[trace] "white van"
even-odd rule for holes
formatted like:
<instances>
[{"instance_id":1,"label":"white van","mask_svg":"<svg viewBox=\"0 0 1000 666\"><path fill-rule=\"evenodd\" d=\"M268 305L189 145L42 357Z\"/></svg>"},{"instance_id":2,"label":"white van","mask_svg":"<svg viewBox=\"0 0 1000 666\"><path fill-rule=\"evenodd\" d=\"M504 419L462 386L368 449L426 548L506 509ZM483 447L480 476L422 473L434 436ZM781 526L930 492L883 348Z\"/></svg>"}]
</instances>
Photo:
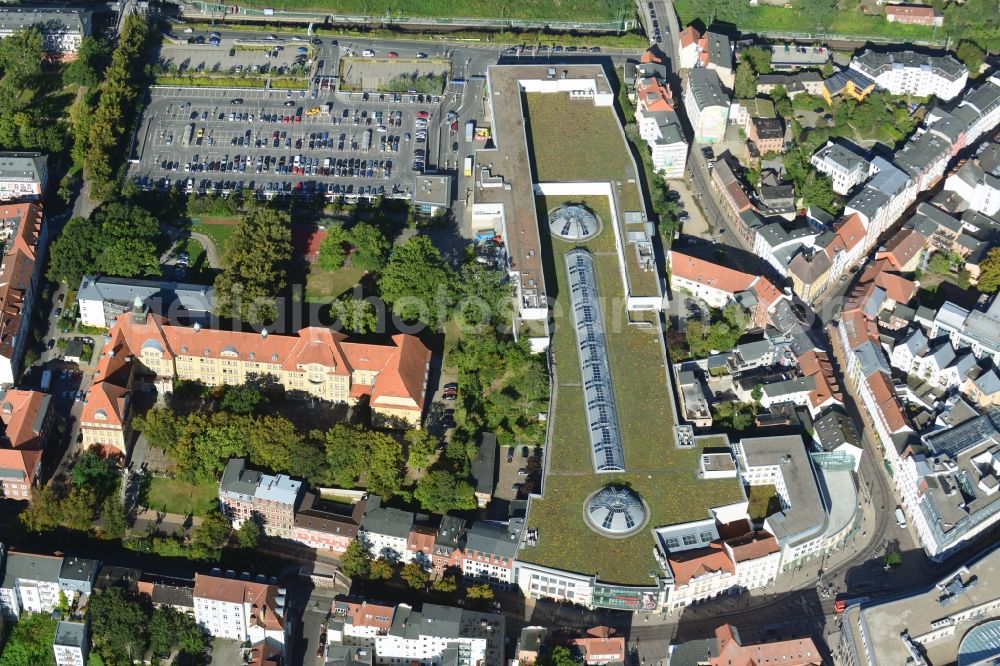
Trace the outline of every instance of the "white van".
<instances>
[{"instance_id":1,"label":"white van","mask_svg":"<svg viewBox=\"0 0 1000 666\"><path fill-rule=\"evenodd\" d=\"M898 505L895 511L895 515L897 522L898 526L902 529L906 529L906 522L904 514L902 509Z\"/></svg>"}]
</instances>

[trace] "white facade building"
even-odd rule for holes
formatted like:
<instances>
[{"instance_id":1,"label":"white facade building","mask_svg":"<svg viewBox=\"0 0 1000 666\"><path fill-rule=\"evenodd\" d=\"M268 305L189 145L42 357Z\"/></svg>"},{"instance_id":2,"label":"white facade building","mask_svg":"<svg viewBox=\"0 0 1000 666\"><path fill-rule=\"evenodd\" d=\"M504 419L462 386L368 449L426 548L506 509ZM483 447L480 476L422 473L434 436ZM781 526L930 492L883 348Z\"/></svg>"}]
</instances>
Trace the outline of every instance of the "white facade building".
<instances>
[{"instance_id":1,"label":"white facade building","mask_svg":"<svg viewBox=\"0 0 1000 666\"><path fill-rule=\"evenodd\" d=\"M193 596L195 620L210 636L254 644L263 642L276 647L283 647L285 643L286 624L285 617L285 589L252 580L247 573L242 578L196 574Z\"/></svg>"},{"instance_id":2,"label":"white facade building","mask_svg":"<svg viewBox=\"0 0 1000 666\"><path fill-rule=\"evenodd\" d=\"M810 161L817 171L830 177L832 181L834 191L839 194L845 196L855 187L868 179L871 174L871 162L862 155L861 149L841 141L836 142L828 141L825 147L813 154Z\"/></svg>"},{"instance_id":3,"label":"white facade building","mask_svg":"<svg viewBox=\"0 0 1000 666\"><path fill-rule=\"evenodd\" d=\"M0 9L0 39L27 28L36 27L42 32L44 49L52 54L71 56L76 53L83 39L92 33L92 16L90 10L64 7L39 7L7 6Z\"/></svg>"},{"instance_id":4,"label":"white facade building","mask_svg":"<svg viewBox=\"0 0 1000 666\"><path fill-rule=\"evenodd\" d=\"M714 143L722 140L725 134L730 106L730 99L724 89L717 73L713 70L702 68L695 68L690 71L687 82L687 89L684 96L685 108L694 131L695 142Z\"/></svg>"},{"instance_id":5,"label":"white facade building","mask_svg":"<svg viewBox=\"0 0 1000 666\"><path fill-rule=\"evenodd\" d=\"M956 193L967 204L968 208L987 216L994 216L1000 209L1000 178L985 172L976 161L968 160L958 171L947 177L944 184L944 189Z\"/></svg>"},{"instance_id":6,"label":"white facade building","mask_svg":"<svg viewBox=\"0 0 1000 666\"><path fill-rule=\"evenodd\" d=\"M48 181L48 175L47 156L40 153L28 152L0 152L0 201L38 201L44 196Z\"/></svg>"},{"instance_id":7,"label":"white facade building","mask_svg":"<svg viewBox=\"0 0 1000 666\"><path fill-rule=\"evenodd\" d=\"M53 644L53 650L56 666L86 666L89 645L87 625L83 623L60 621L57 626Z\"/></svg>"},{"instance_id":8,"label":"white facade building","mask_svg":"<svg viewBox=\"0 0 1000 666\"><path fill-rule=\"evenodd\" d=\"M373 557L398 562L404 562L408 560L407 542L416 517L412 512L379 506L366 512L359 531L359 539L366 546Z\"/></svg>"},{"instance_id":9,"label":"white facade building","mask_svg":"<svg viewBox=\"0 0 1000 666\"><path fill-rule=\"evenodd\" d=\"M867 50L852 59L850 67L875 81L877 87L896 95L933 96L945 101L953 99L962 93L968 81L968 68L951 55L939 56L928 56L909 51L882 53Z\"/></svg>"}]
</instances>

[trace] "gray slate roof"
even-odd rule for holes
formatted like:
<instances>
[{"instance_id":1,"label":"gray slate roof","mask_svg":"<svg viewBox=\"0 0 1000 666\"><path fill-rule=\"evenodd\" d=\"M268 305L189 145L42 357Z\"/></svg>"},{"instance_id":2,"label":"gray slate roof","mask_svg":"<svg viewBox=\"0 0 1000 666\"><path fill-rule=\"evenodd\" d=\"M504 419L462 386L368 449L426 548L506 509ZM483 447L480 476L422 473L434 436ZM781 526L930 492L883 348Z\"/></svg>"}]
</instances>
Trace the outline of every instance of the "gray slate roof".
<instances>
[{"instance_id":1,"label":"gray slate roof","mask_svg":"<svg viewBox=\"0 0 1000 666\"><path fill-rule=\"evenodd\" d=\"M63 561L63 557L47 556L16 552L7 552L6 563L2 588L13 588L16 580L35 580L58 584Z\"/></svg>"}]
</instances>

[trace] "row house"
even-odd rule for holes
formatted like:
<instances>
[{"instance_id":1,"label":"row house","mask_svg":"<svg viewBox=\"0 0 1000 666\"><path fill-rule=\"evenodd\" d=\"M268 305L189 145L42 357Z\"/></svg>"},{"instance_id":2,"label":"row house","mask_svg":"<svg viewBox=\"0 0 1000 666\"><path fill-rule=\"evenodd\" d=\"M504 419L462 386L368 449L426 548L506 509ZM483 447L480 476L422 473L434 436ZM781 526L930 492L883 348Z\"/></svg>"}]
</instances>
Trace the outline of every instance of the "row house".
<instances>
[{"instance_id":1,"label":"row house","mask_svg":"<svg viewBox=\"0 0 1000 666\"><path fill-rule=\"evenodd\" d=\"M376 637L387 633L391 627L395 607L388 605L350 598L338 598L333 602L331 610L333 617L328 629L328 641L346 645L374 649Z\"/></svg>"},{"instance_id":2,"label":"row house","mask_svg":"<svg viewBox=\"0 0 1000 666\"><path fill-rule=\"evenodd\" d=\"M45 194L49 177L47 156L36 152L0 152L0 201L8 202L34 202L41 201Z\"/></svg>"},{"instance_id":3,"label":"row house","mask_svg":"<svg viewBox=\"0 0 1000 666\"><path fill-rule=\"evenodd\" d=\"M685 108L694 131L694 141L702 143L715 143L723 140L727 126L730 107L730 99L717 73L711 69L697 68L690 71L684 98Z\"/></svg>"},{"instance_id":4,"label":"row house","mask_svg":"<svg viewBox=\"0 0 1000 666\"><path fill-rule=\"evenodd\" d=\"M366 495L351 505L325 501L314 491L303 492L302 501L294 516L294 528L291 539L315 549L343 553L352 542L358 539L361 526L366 511L379 508L381 499L378 495Z\"/></svg>"},{"instance_id":5,"label":"row house","mask_svg":"<svg viewBox=\"0 0 1000 666\"><path fill-rule=\"evenodd\" d=\"M40 289L40 283L48 241L48 226L40 206L33 203L0 205L0 239L3 255L0 265L0 310L2 314L0 325L0 387L10 387L21 375L26 347L32 337L29 330L36 299Z\"/></svg>"},{"instance_id":6,"label":"row house","mask_svg":"<svg viewBox=\"0 0 1000 666\"><path fill-rule=\"evenodd\" d=\"M944 190L956 193L963 201L968 208L986 216L995 216L1000 209L1000 178L984 171L977 160L968 160L945 179Z\"/></svg>"},{"instance_id":7,"label":"row house","mask_svg":"<svg viewBox=\"0 0 1000 666\"><path fill-rule=\"evenodd\" d=\"M943 335L948 337L956 348L969 350L979 359L991 358L994 365L1000 367L1000 299L994 297L987 307L983 310L978 309L968 310L950 302L944 303L936 313L928 334L932 339Z\"/></svg>"},{"instance_id":8,"label":"row house","mask_svg":"<svg viewBox=\"0 0 1000 666\"><path fill-rule=\"evenodd\" d=\"M44 51L54 56L69 59L73 58L84 38L91 35L93 26L91 11L87 9L64 7L7 6L0 9L0 40L19 31L34 27L42 33Z\"/></svg>"},{"instance_id":9,"label":"row house","mask_svg":"<svg viewBox=\"0 0 1000 666\"><path fill-rule=\"evenodd\" d=\"M407 545L410 533L416 521L416 515L412 512L389 507L379 506L366 511L362 519L359 534L359 538L374 558L381 558L394 562L407 562L413 559L408 556Z\"/></svg>"},{"instance_id":10,"label":"row house","mask_svg":"<svg viewBox=\"0 0 1000 666\"><path fill-rule=\"evenodd\" d=\"M246 520L257 521L267 535L288 539L292 537L295 524L295 512L303 489L301 481L295 480L283 474L271 475L248 469L245 459L229 459L223 473L218 494L221 510L230 520L234 528L239 528Z\"/></svg>"},{"instance_id":11,"label":"row house","mask_svg":"<svg viewBox=\"0 0 1000 666\"><path fill-rule=\"evenodd\" d=\"M450 571L462 571L466 529L466 520L454 516L444 515L441 519L434 542L431 563L433 572L436 577L444 577Z\"/></svg>"},{"instance_id":12,"label":"row house","mask_svg":"<svg viewBox=\"0 0 1000 666\"><path fill-rule=\"evenodd\" d=\"M654 170L667 179L683 178L685 172L688 147L675 106L670 87L666 80L667 70L658 57L647 51L641 56L641 61L636 67L636 77L634 83L635 120L641 137L649 147Z\"/></svg>"},{"instance_id":13,"label":"row house","mask_svg":"<svg viewBox=\"0 0 1000 666\"><path fill-rule=\"evenodd\" d=\"M692 69L701 68L713 71L728 89L733 89L735 78L732 64L733 58L732 46L729 39L725 34L708 31L702 34L693 26L689 26L680 31L678 49L680 69Z\"/></svg>"},{"instance_id":14,"label":"row house","mask_svg":"<svg viewBox=\"0 0 1000 666\"><path fill-rule=\"evenodd\" d=\"M765 408L779 405L792 404L807 408L811 416L815 417L818 413L831 406L843 404L843 396L829 359L825 353L811 350L800 355L797 360L800 376L792 379L763 385L760 403Z\"/></svg>"},{"instance_id":15,"label":"row house","mask_svg":"<svg viewBox=\"0 0 1000 666\"><path fill-rule=\"evenodd\" d=\"M512 518L506 523L487 521L477 521L466 531L462 565L463 576L471 580L480 581L503 588L509 587L514 581L514 565L524 527L524 518Z\"/></svg>"}]
</instances>

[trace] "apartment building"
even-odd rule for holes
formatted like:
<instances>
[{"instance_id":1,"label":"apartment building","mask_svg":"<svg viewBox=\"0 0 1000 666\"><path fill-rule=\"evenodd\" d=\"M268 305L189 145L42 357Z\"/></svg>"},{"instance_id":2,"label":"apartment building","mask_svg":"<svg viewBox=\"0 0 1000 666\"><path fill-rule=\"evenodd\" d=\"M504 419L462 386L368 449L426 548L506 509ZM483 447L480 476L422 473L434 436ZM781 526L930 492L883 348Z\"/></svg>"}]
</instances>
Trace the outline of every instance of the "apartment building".
<instances>
[{"instance_id":1,"label":"apartment building","mask_svg":"<svg viewBox=\"0 0 1000 666\"><path fill-rule=\"evenodd\" d=\"M36 613L49 613L59 605L60 591L71 603L80 595L90 595L99 565L98 561L81 558L41 555L8 551L6 558L3 580L0 584L0 609L5 617L16 620L23 612Z\"/></svg>"},{"instance_id":2,"label":"apartment building","mask_svg":"<svg viewBox=\"0 0 1000 666\"><path fill-rule=\"evenodd\" d=\"M35 7L19 5L0 8L0 39L22 30L33 27L39 29L43 37L43 47L51 54L72 58L76 53L83 38L92 35L92 15L90 10L70 7Z\"/></svg>"},{"instance_id":3,"label":"apartment building","mask_svg":"<svg viewBox=\"0 0 1000 666\"><path fill-rule=\"evenodd\" d=\"M338 597L334 602L331 609L333 617L328 627L327 639L329 644L335 644L369 648L374 649L376 637L387 633L392 626L395 606L375 603L360 599Z\"/></svg>"},{"instance_id":4,"label":"apartment building","mask_svg":"<svg viewBox=\"0 0 1000 666\"><path fill-rule=\"evenodd\" d=\"M0 201L21 202L32 202L41 200L45 193L48 182L48 173L47 156L37 152L0 152ZM1 15L4 8L0 8Z\"/></svg>"},{"instance_id":5,"label":"apartment building","mask_svg":"<svg viewBox=\"0 0 1000 666\"><path fill-rule=\"evenodd\" d=\"M292 538L295 527L295 512L303 490L301 481L293 479L283 474L271 475L248 469L246 459L229 459L222 475L218 495L222 511L230 520L234 528L238 528L247 520L256 521L267 535L288 539Z\"/></svg>"},{"instance_id":6,"label":"apartment building","mask_svg":"<svg viewBox=\"0 0 1000 666\"><path fill-rule=\"evenodd\" d=\"M0 498L28 500L36 484L40 482L41 462L43 453L50 436L55 417L51 404L51 396L40 392L17 389L0 390L0 426L2 430L0 437Z\"/></svg>"},{"instance_id":7,"label":"apartment building","mask_svg":"<svg viewBox=\"0 0 1000 666\"><path fill-rule=\"evenodd\" d=\"M615 629L605 626L588 629L585 636L574 638L572 642L576 649L583 659L583 663L589 666L602 666L606 664L623 664L626 660L626 646L624 637L615 635Z\"/></svg>"},{"instance_id":8,"label":"apartment building","mask_svg":"<svg viewBox=\"0 0 1000 666\"><path fill-rule=\"evenodd\" d=\"M352 404L367 396L377 423L390 427L420 426L429 371L430 352L417 337L399 334L385 344L351 342L343 335L326 328L308 327L293 335L224 331L174 325L161 316L151 314L140 300L131 313L118 316L100 353L94 380L81 416L84 448L100 446L124 453L129 432L130 394L133 388L170 394L175 379L192 381L209 386L245 384L250 377L268 374L292 396Z\"/></svg>"},{"instance_id":9,"label":"apartment building","mask_svg":"<svg viewBox=\"0 0 1000 666\"><path fill-rule=\"evenodd\" d=\"M942 27L944 19L942 12L933 7L919 4L889 4L885 10L886 20L891 23L895 22L903 24L918 25L934 27Z\"/></svg>"},{"instance_id":10,"label":"apartment building","mask_svg":"<svg viewBox=\"0 0 1000 666\"><path fill-rule=\"evenodd\" d=\"M249 573L240 577L224 576L216 569L211 575L196 573L193 595L195 620L211 636L245 643L258 644L262 643L283 649L286 638L286 593L283 588L250 579Z\"/></svg>"},{"instance_id":11,"label":"apartment building","mask_svg":"<svg viewBox=\"0 0 1000 666\"><path fill-rule=\"evenodd\" d=\"M928 56L908 50L885 53L866 50L852 59L850 67L874 81L877 87L896 95L933 96L945 101L953 99L961 94L968 81L968 68L952 55Z\"/></svg>"},{"instance_id":12,"label":"apartment building","mask_svg":"<svg viewBox=\"0 0 1000 666\"><path fill-rule=\"evenodd\" d=\"M709 31L703 34L699 33L693 26L689 26L679 33L679 60L681 69L689 69L702 68L716 72L722 84L731 90L734 84L733 56L731 43L726 35Z\"/></svg>"},{"instance_id":13,"label":"apartment building","mask_svg":"<svg viewBox=\"0 0 1000 666\"><path fill-rule=\"evenodd\" d=\"M826 145L811 156L810 163L821 173L830 177L832 181L834 191L843 196L847 196L851 190L868 179L871 174L871 163L867 158L863 150L851 143L843 140L828 141Z\"/></svg>"},{"instance_id":14,"label":"apartment building","mask_svg":"<svg viewBox=\"0 0 1000 666\"><path fill-rule=\"evenodd\" d=\"M335 605L335 617L339 615L331 624L328 639L331 645L357 645L358 638L353 632L365 633L360 640L371 646L375 653L373 663L382 666L405 664L427 666L442 664L481 664L485 666L503 666L505 620L500 614L485 613L427 603L419 610L403 603L393 607L374 606L366 603L355 603L342 614L336 613L339 605ZM390 621L386 622L386 616L391 609Z\"/></svg>"},{"instance_id":15,"label":"apartment building","mask_svg":"<svg viewBox=\"0 0 1000 666\"><path fill-rule=\"evenodd\" d=\"M684 100L686 110L694 131L694 140L701 143L714 143L724 139L730 105L730 99L723 87L719 76L713 69L695 68L689 73Z\"/></svg>"},{"instance_id":16,"label":"apartment building","mask_svg":"<svg viewBox=\"0 0 1000 666\"><path fill-rule=\"evenodd\" d=\"M957 349L968 349L978 358L991 358L994 364L1000 366L1000 299L994 298L984 310L967 310L949 301L944 303L936 313L928 335L931 339L946 335Z\"/></svg>"},{"instance_id":17,"label":"apartment building","mask_svg":"<svg viewBox=\"0 0 1000 666\"><path fill-rule=\"evenodd\" d=\"M214 301L214 287L165 281L129 279L106 276L84 276L77 291L80 321L83 325L101 328L109 328L120 315L131 310L137 297L154 313L165 317L172 322L188 324L199 322L204 326L209 323Z\"/></svg>"},{"instance_id":18,"label":"apartment building","mask_svg":"<svg viewBox=\"0 0 1000 666\"><path fill-rule=\"evenodd\" d=\"M651 152L651 158L654 169L668 179L683 178L685 169L688 148L680 121L676 111L670 87L666 82L666 68L653 53L646 51L636 69L634 85L635 120L641 137L647 144Z\"/></svg>"},{"instance_id":19,"label":"apartment building","mask_svg":"<svg viewBox=\"0 0 1000 666\"><path fill-rule=\"evenodd\" d=\"M463 562L466 530L466 520L454 516L444 515L441 519L434 541L431 559L431 566L436 576L444 576L448 570L456 570L461 571Z\"/></svg>"},{"instance_id":20,"label":"apartment building","mask_svg":"<svg viewBox=\"0 0 1000 666\"><path fill-rule=\"evenodd\" d=\"M785 149L785 127L782 119L775 117L764 118L760 117L752 117L747 138L754 144L759 155L765 155L769 153L782 153Z\"/></svg>"},{"instance_id":21,"label":"apartment building","mask_svg":"<svg viewBox=\"0 0 1000 666\"><path fill-rule=\"evenodd\" d=\"M712 308L722 308L732 303L740 304L748 311L751 325L761 327L768 325L777 303L786 297L764 276L749 274L676 251L670 251L669 256L671 289L675 291L686 291L703 300Z\"/></svg>"},{"instance_id":22,"label":"apartment building","mask_svg":"<svg viewBox=\"0 0 1000 666\"><path fill-rule=\"evenodd\" d=\"M32 337L27 330L30 323L39 286L48 238L48 231L41 208L34 204L0 204L0 240L3 256L0 272L0 310L3 316L0 326L0 386L11 386L20 376L26 346Z\"/></svg>"},{"instance_id":23,"label":"apartment building","mask_svg":"<svg viewBox=\"0 0 1000 666\"><path fill-rule=\"evenodd\" d=\"M86 666L89 649L89 633L87 623L60 621L57 625L53 643L53 650L56 666Z\"/></svg>"}]
</instances>

